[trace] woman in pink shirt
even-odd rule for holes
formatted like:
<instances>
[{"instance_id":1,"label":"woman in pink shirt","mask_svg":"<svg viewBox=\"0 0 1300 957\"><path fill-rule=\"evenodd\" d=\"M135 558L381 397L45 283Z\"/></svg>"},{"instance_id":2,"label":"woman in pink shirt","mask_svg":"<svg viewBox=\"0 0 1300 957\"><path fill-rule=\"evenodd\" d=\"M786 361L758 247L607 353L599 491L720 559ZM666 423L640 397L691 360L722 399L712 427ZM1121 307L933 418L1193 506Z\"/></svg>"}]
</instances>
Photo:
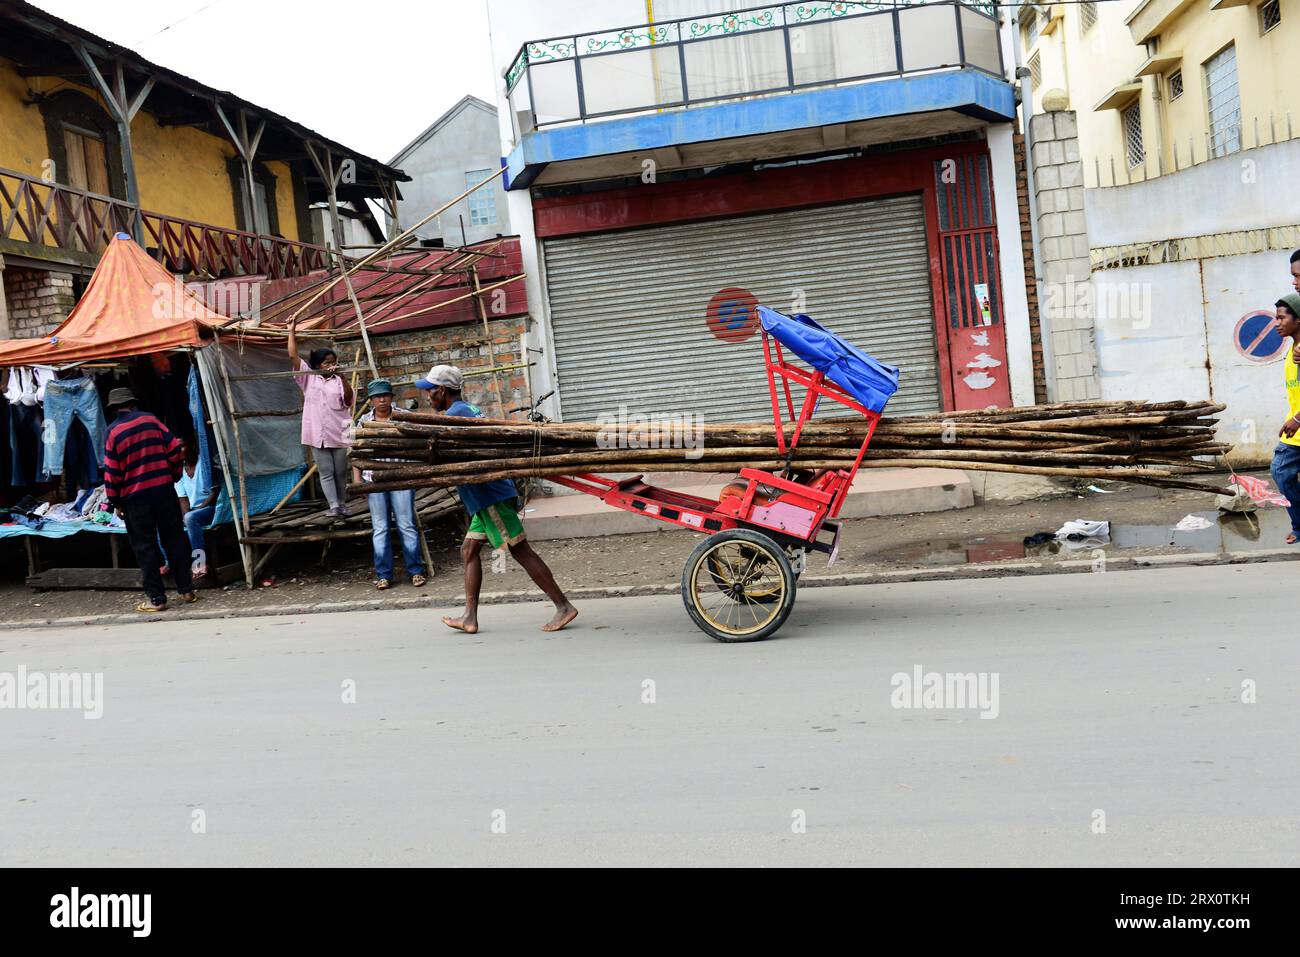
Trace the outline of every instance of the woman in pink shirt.
<instances>
[{"instance_id":1,"label":"woman in pink shirt","mask_svg":"<svg viewBox=\"0 0 1300 957\"><path fill-rule=\"evenodd\" d=\"M321 486L330 507L330 515L346 517L347 480L348 472L346 435L351 423L353 391L343 376L337 373L338 361L335 351L327 348L313 350L305 365L298 353L295 331L291 326L288 338L288 348L294 372L303 371L294 378L304 394L301 441L310 448L320 476Z\"/></svg>"}]
</instances>

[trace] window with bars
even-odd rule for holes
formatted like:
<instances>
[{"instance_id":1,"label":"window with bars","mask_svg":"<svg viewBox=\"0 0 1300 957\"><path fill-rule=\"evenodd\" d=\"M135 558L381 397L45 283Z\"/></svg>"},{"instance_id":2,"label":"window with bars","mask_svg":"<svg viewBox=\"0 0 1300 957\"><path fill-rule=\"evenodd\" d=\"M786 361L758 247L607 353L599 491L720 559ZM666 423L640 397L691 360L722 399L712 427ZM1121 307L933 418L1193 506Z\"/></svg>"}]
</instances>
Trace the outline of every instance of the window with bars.
<instances>
[{"instance_id":1,"label":"window with bars","mask_svg":"<svg viewBox=\"0 0 1300 957\"><path fill-rule=\"evenodd\" d=\"M1097 17L1097 2L1084 2L1080 4L1080 24L1082 33L1086 33L1095 25Z\"/></svg>"},{"instance_id":2,"label":"window with bars","mask_svg":"<svg viewBox=\"0 0 1300 957\"><path fill-rule=\"evenodd\" d=\"M468 198L470 217L470 224L475 226L490 225L497 222L496 201L495 193L493 188L489 187L477 191ZM466 188L472 188L490 177L494 171L490 169L466 172Z\"/></svg>"},{"instance_id":3,"label":"window with bars","mask_svg":"<svg viewBox=\"0 0 1300 957\"><path fill-rule=\"evenodd\" d=\"M1175 70L1168 76L1168 95L1171 102L1179 98L1183 92L1183 79L1181 70Z\"/></svg>"},{"instance_id":4,"label":"window with bars","mask_svg":"<svg viewBox=\"0 0 1300 957\"><path fill-rule=\"evenodd\" d=\"M1142 165L1145 159L1145 154L1142 133L1140 102L1135 102L1122 112L1122 123L1127 164L1130 169Z\"/></svg>"},{"instance_id":5,"label":"window with bars","mask_svg":"<svg viewBox=\"0 0 1300 957\"><path fill-rule=\"evenodd\" d=\"M1042 78L1041 61L1040 53L1035 53L1030 59L1029 63L1031 82L1031 89L1036 90L1040 86Z\"/></svg>"},{"instance_id":6,"label":"window with bars","mask_svg":"<svg viewBox=\"0 0 1300 957\"><path fill-rule=\"evenodd\" d=\"M1258 9L1261 29L1261 33L1267 33L1281 23L1280 0L1265 0Z\"/></svg>"},{"instance_id":7,"label":"window with bars","mask_svg":"<svg viewBox=\"0 0 1300 957\"><path fill-rule=\"evenodd\" d=\"M1241 148L1241 116L1235 52L1235 45L1230 45L1204 63L1204 68L1207 96L1211 157L1221 157L1237 151Z\"/></svg>"}]
</instances>

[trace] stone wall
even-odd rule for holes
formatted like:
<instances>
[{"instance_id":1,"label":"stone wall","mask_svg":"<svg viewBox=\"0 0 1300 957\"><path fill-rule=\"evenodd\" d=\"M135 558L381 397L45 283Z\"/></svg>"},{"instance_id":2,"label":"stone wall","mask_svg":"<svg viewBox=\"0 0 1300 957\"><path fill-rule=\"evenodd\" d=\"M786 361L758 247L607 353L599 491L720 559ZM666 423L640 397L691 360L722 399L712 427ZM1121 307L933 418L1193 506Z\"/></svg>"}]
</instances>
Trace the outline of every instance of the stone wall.
<instances>
[{"instance_id":1,"label":"stone wall","mask_svg":"<svg viewBox=\"0 0 1300 957\"><path fill-rule=\"evenodd\" d=\"M498 417L503 410L529 403L527 368L512 369L495 375L468 375L474 371L518 364L526 360L521 354L522 338L528 319L522 315L490 321L491 351L481 324L459 324L371 337L379 372L391 381L400 401L421 394L412 386L415 380L424 377L432 366L440 364L456 365L467 374L464 395L467 401L479 406L487 416ZM499 379L503 404L498 404L496 384ZM356 346L344 346L341 351L347 353ZM351 364L351 354L344 359L344 364Z\"/></svg>"},{"instance_id":2,"label":"stone wall","mask_svg":"<svg viewBox=\"0 0 1300 957\"><path fill-rule=\"evenodd\" d=\"M1052 369L1047 371L1055 387L1051 392L1057 402L1100 398L1093 303L1090 285L1091 270L1088 233L1084 209L1083 171L1078 146L1076 117L1073 111L1056 111L1032 116L1033 149L1032 153L1043 276L1038 301L1043 334L1051 337Z\"/></svg>"}]
</instances>

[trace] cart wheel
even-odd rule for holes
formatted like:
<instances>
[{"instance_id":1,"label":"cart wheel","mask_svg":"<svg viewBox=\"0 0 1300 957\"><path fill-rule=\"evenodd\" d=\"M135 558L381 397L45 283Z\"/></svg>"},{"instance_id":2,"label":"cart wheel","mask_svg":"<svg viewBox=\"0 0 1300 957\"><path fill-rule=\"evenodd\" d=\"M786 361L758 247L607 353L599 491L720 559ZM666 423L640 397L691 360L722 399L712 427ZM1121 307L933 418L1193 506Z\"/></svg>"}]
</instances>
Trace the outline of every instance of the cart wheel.
<instances>
[{"instance_id":1,"label":"cart wheel","mask_svg":"<svg viewBox=\"0 0 1300 957\"><path fill-rule=\"evenodd\" d=\"M681 591L686 610L698 627L717 640L725 642L744 642L767 638L781 627L793 607L797 578L783 549L765 535L746 529L735 529L714 534L699 544L692 552L683 571Z\"/></svg>"},{"instance_id":2,"label":"cart wheel","mask_svg":"<svg viewBox=\"0 0 1300 957\"><path fill-rule=\"evenodd\" d=\"M718 590L734 596L730 583L736 575L744 570L756 553L751 547L742 545L738 551L732 551L725 555L712 553L706 559L710 577ZM747 592L747 599L765 604L777 601L781 596L780 582L774 578L764 587L759 585ZM805 548L786 547L785 552L792 569L795 581L799 579L806 565Z\"/></svg>"}]
</instances>

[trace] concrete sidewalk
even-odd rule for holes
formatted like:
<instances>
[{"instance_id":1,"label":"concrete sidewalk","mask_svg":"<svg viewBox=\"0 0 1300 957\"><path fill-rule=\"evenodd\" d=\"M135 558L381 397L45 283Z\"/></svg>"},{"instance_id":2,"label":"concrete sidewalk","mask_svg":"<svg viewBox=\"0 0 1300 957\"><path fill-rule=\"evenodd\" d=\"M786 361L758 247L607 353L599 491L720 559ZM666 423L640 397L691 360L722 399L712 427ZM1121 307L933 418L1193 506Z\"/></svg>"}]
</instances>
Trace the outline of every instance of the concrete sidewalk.
<instances>
[{"instance_id":1,"label":"concrete sidewalk","mask_svg":"<svg viewBox=\"0 0 1300 957\"><path fill-rule=\"evenodd\" d=\"M928 468L911 469L863 469L857 474L841 514L841 518L860 518L934 512L971 507L976 502L971 479L962 471ZM680 527L605 505L594 497L564 489L549 496L537 496L526 505L524 519L529 539L539 541L644 533L652 531L687 531ZM680 473L646 474L646 483L713 500L736 475L707 475Z\"/></svg>"}]
</instances>

